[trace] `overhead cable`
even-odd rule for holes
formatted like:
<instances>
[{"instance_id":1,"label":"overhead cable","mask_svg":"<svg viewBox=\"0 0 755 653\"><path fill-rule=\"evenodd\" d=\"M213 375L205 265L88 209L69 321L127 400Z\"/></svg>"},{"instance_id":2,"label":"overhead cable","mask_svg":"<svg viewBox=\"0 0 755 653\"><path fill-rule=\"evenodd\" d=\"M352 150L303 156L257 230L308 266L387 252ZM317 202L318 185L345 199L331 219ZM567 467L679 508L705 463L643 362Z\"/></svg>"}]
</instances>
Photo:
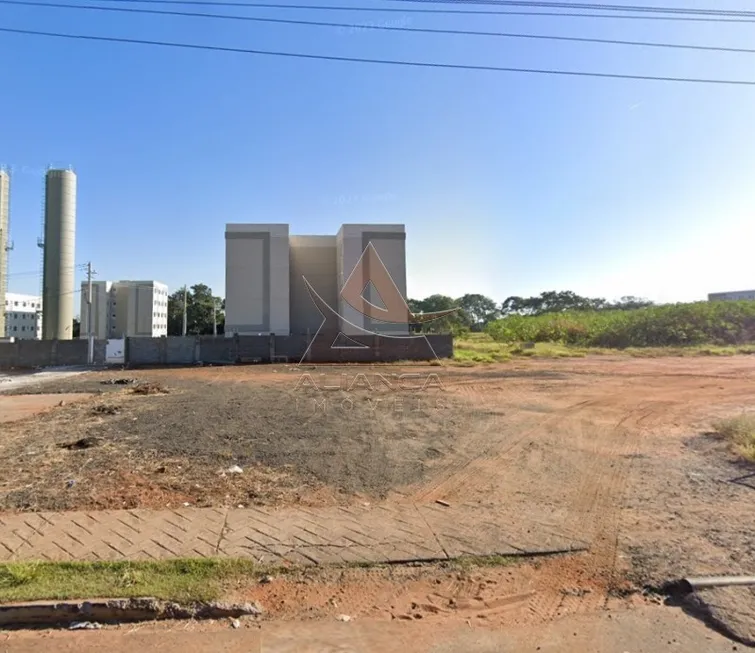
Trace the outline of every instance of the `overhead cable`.
<instances>
[{"instance_id":1,"label":"overhead cable","mask_svg":"<svg viewBox=\"0 0 755 653\"><path fill-rule=\"evenodd\" d=\"M625 40L570 36L454 29L420 28L367 23L363 24L353 24L322 21L316 21L196 12L173 11L127 7L118 7L94 5L87 5L29 0L0 0L0 5L5 4L40 7L143 14L241 21L290 25L322 27L355 30L366 30L447 35L462 35L466 36L542 40L664 48L740 53L755 53L755 49L720 46Z\"/></svg>"},{"instance_id":2,"label":"overhead cable","mask_svg":"<svg viewBox=\"0 0 755 653\"><path fill-rule=\"evenodd\" d=\"M203 51L208 51L315 60L396 66L508 73L517 73L612 79L643 80L650 81L743 86L755 86L755 80L738 80L714 78L699 78L598 72L532 68L507 67L487 65L461 64L341 56L241 48L235 47L117 37L64 33L1 27L0 32L75 40L156 46Z\"/></svg>"}]
</instances>

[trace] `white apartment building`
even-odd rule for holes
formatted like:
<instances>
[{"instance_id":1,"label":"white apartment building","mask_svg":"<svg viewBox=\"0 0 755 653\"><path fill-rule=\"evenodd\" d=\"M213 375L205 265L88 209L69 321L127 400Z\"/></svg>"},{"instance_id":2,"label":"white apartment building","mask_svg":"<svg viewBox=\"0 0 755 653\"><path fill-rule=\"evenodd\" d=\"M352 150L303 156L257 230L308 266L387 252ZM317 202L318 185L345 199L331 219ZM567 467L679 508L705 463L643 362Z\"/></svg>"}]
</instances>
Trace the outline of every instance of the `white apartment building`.
<instances>
[{"instance_id":1,"label":"white apartment building","mask_svg":"<svg viewBox=\"0 0 755 653\"><path fill-rule=\"evenodd\" d=\"M42 339L42 302L40 296L10 293L5 294L5 337L19 339Z\"/></svg>"},{"instance_id":2,"label":"white apartment building","mask_svg":"<svg viewBox=\"0 0 755 653\"><path fill-rule=\"evenodd\" d=\"M158 337L167 336L168 285L152 280L123 280L121 281L93 281L92 286L92 329L95 339L117 339L125 337ZM89 311L87 282L81 282L81 323L80 338L87 338L88 320Z\"/></svg>"},{"instance_id":3,"label":"white apartment building","mask_svg":"<svg viewBox=\"0 0 755 653\"><path fill-rule=\"evenodd\" d=\"M734 291L718 293L713 293L708 295L708 301L732 301L751 300L755 300L755 290L747 290L745 291Z\"/></svg>"}]
</instances>

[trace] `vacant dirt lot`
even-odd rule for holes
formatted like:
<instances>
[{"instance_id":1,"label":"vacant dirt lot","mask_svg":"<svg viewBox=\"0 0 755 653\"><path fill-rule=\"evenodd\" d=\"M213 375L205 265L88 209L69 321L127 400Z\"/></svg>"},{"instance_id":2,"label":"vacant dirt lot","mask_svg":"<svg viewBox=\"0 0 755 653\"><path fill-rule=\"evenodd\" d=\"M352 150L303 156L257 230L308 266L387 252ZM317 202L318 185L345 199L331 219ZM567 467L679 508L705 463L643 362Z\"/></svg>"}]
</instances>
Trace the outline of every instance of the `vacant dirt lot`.
<instances>
[{"instance_id":1,"label":"vacant dirt lot","mask_svg":"<svg viewBox=\"0 0 755 653\"><path fill-rule=\"evenodd\" d=\"M595 357L579 360L527 361L476 368L412 367L334 367L300 370L285 366L212 368L88 374L23 390L27 393L96 393L82 401L70 402L37 416L0 425L0 506L6 510L28 510L183 505L281 505L292 502L316 505L362 501L475 503L490 510L520 515L591 543L589 554L542 565L535 574L513 571L512 592L541 588L522 603L520 622L531 622L604 607L609 598L628 589L686 575L752 573L755 569L753 493L755 470L736 461L725 444L709 433L713 420L752 408L755 357L634 359ZM745 589L711 595L709 610L746 640L755 638L755 596ZM106 385L101 382L117 377L136 378L137 385ZM135 386L153 383L154 394L135 394Z\"/></svg>"}]
</instances>

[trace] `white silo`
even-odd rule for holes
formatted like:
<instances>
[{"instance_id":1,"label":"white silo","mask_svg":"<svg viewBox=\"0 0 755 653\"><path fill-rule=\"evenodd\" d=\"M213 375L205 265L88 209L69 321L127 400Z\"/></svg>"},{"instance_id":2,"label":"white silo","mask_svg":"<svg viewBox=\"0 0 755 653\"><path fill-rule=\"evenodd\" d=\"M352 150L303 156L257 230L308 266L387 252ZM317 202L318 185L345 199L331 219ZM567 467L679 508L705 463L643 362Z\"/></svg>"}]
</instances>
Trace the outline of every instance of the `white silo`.
<instances>
[{"instance_id":1,"label":"white silo","mask_svg":"<svg viewBox=\"0 0 755 653\"><path fill-rule=\"evenodd\" d=\"M52 169L47 171L45 183L45 207L42 320L42 339L73 339L75 253L76 201L77 178L74 172L69 170Z\"/></svg>"}]
</instances>

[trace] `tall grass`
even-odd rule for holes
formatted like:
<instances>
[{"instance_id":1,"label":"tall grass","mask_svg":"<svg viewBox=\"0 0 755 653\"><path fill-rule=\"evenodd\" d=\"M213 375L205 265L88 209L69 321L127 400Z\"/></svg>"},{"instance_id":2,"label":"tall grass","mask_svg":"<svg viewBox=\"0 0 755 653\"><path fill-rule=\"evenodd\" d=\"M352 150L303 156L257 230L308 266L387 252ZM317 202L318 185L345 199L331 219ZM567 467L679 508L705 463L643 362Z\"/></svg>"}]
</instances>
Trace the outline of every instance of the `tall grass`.
<instances>
[{"instance_id":1,"label":"tall grass","mask_svg":"<svg viewBox=\"0 0 755 653\"><path fill-rule=\"evenodd\" d=\"M657 306L634 310L594 311L579 311L543 314L538 316L510 316L490 323L485 331L497 342L559 342L564 344L591 347L623 348L632 347L683 346L706 344L737 345L755 341L755 301L703 302Z\"/></svg>"},{"instance_id":2,"label":"tall grass","mask_svg":"<svg viewBox=\"0 0 755 653\"><path fill-rule=\"evenodd\" d=\"M751 414L744 414L739 416L719 421L714 425L716 432L727 439L731 444L735 452L750 462L755 462L755 415Z\"/></svg>"}]
</instances>

